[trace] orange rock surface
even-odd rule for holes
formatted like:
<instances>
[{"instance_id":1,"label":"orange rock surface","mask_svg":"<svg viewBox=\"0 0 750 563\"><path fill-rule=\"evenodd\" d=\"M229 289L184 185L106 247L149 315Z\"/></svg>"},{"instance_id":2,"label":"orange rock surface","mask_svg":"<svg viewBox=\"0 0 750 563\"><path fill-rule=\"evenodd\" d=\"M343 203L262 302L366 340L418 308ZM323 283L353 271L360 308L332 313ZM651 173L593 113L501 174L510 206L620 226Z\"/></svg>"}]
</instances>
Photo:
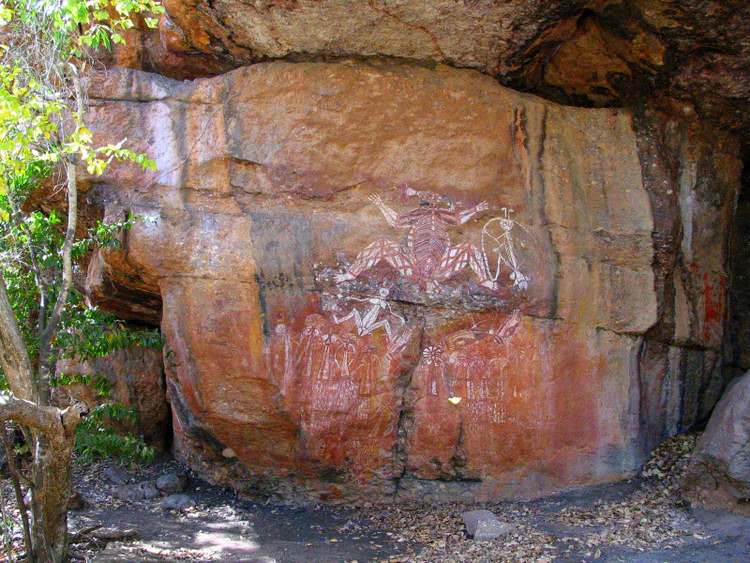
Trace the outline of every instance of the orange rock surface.
<instances>
[{"instance_id":1,"label":"orange rock surface","mask_svg":"<svg viewBox=\"0 0 750 563\"><path fill-rule=\"evenodd\" d=\"M112 70L91 84L90 124L101 141L118 141L123 135L158 162L156 174L117 164L89 192L111 218L132 210L139 218L120 249L92 259L89 275L101 299L118 287L121 298L160 295L168 393L172 406L177 452L206 477L248 491L259 490L329 499L456 498L526 498L631 475L657 438L691 425L715 397L699 391L722 384L717 362L725 313L726 231L739 179L738 148L731 138L693 121L673 122L655 112L636 118L625 110L569 108L506 89L476 71L389 63L344 61L336 63L263 63L212 78L183 83L136 71ZM669 127L670 145L659 136Z\"/></svg>"}]
</instances>

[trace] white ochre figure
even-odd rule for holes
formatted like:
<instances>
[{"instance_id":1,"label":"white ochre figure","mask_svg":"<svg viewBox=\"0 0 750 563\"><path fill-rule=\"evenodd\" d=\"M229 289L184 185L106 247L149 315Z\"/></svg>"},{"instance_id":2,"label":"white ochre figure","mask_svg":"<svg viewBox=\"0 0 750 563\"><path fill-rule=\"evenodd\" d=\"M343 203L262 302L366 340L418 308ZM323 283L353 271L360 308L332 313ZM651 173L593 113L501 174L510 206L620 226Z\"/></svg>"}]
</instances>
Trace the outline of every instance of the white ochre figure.
<instances>
[{"instance_id":1,"label":"white ochre figure","mask_svg":"<svg viewBox=\"0 0 750 563\"><path fill-rule=\"evenodd\" d=\"M530 279L521 271L514 246L512 231L516 223L511 217L513 209L503 208L503 216L491 219L485 224L482 230L482 240L481 244L484 269L488 278L494 282L498 280L502 265L510 270L509 276L513 283L513 287L522 290L527 290ZM490 259L494 254L494 260Z\"/></svg>"},{"instance_id":2,"label":"white ochre figure","mask_svg":"<svg viewBox=\"0 0 750 563\"><path fill-rule=\"evenodd\" d=\"M374 242L361 251L346 272L336 276L335 280L339 283L351 280L383 261L398 271L401 276L418 282L431 292L436 289L438 282L446 280L468 268L478 277L480 285L496 290L496 281L488 278L482 255L476 247L469 243L451 244L448 227L466 224L471 218L489 209L486 201L459 211L447 197L431 192L417 191L407 187L406 196L419 198L419 207L400 214L386 205L378 195L372 195L369 199L380 210L389 226L407 231L406 246L388 239L381 239Z\"/></svg>"},{"instance_id":3,"label":"white ochre figure","mask_svg":"<svg viewBox=\"0 0 750 563\"><path fill-rule=\"evenodd\" d=\"M363 313L354 307L346 316L339 318L334 314L333 317L336 324L340 324L348 320L353 318L358 332L358 336L364 336L372 333L378 329L383 328L390 339L392 336L392 328L387 318L378 320L383 311L400 320L401 324L405 323L404 318L393 312L386 299L390 291L386 288L379 288L377 297L361 298L349 297L349 300L367 303L371 306Z\"/></svg>"}]
</instances>

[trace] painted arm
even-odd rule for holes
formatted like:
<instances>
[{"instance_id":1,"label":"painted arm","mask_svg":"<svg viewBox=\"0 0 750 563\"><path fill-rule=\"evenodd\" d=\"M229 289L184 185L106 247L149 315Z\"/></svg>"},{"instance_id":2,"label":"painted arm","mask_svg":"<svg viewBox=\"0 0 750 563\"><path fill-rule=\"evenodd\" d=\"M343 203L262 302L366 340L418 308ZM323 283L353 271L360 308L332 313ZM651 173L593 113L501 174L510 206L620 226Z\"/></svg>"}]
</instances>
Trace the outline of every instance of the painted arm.
<instances>
[{"instance_id":1,"label":"painted arm","mask_svg":"<svg viewBox=\"0 0 750 563\"><path fill-rule=\"evenodd\" d=\"M338 318L335 313L332 315L335 323L340 324L350 319L354 316L354 310L352 310L345 316L341 318Z\"/></svg>"},{"instance_id":2,"label":"painted arm","mask_svg":"<svg viewBox=\"0 0 750 563\"><path fill-rule=\"evenodd\" d=\"M473 217L477 214L482 212L488 209L488 204L485 200L473 207L465 210L458 213L458 223L462 225L469 221Z\"/></svg>"},{"instance_id":3,"label":"painted arm","mask_svg":"<svg viewBox=\"0 0 750 563\"><path fill-rule=\"evenodd\" d=\"M390 226L395 227L398 220L398 214L384 203L379 195L373 194L368 198L373 204L377 206Z\"/></svg>"},{"instance_id":4,"label":"painted arm","mask_svg":"<svg viewBox=\"0 0 750 563\"><path fill-rule=\"evenodd\" d=\"M402 324L406 324L406 322L405 318L399 315L393 311L390 305L386 301L386 306L390 314L399 319L402 323Z\"/></svg>"}]
</instances>

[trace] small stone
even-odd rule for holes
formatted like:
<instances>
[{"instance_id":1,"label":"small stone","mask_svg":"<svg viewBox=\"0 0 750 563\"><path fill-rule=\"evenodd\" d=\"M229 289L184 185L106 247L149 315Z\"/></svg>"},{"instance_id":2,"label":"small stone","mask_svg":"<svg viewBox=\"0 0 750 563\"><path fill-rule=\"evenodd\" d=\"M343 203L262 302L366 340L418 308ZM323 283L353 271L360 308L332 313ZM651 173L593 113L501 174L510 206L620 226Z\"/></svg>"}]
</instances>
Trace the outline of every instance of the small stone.
<instances>
[{"instance_id":1,"label":"small stone","mask_svg":"<svg viewBox=\"0 0 750 563\"><path fill-rule=\"evenodd\" d=\"M147 481L135 484L122 485L115 490L114 495L118 498L125 501L136 501L146 499L152 499L161 495L152 482Z\"/></svg>"},{"instance_id":2,"label":"small stone","mask_svg":"<svg viewBox=\"0 0 750 563\"><path fill-rule=\"evenodd\" d=\"M188 483L188 478L185 474L177 472L172 472L161 476L156 481L156 487L161 491L168 494L181 492L184 491Z\"/></svg>"},{"instance_id":3,"label":"small stone","mask_svg":"<svg viewBox=\"0 0 750 563\"><path fill-rule=\"evenodd\" d=\"M166 510L182 510L186 508L194 506L194 502L192 498L184 494L173 494L166 497L161 503L161 507Z\"/></svg>"},{"instance_id":4,"label":"small stone","mask_svg":"<svg viewBox=\"0 0 750 563\"><path fill-rule=\"evenodd\" d=\"M115 466L110 466L105 468L103 472L104 477L111 483L115 485L125 485L128 481L127 477L122 470Z\"/></svg>"},{"instance_id":5,"label":"small stone","mask_svg":"<svg viewBox=\"0 0 750 563\"><path fill-rule=\"evenodd\" d=\"M463 513L462 515L468 534L476 540L491 540L508 533L512 530L510 525L499 521L493 513L487 510L476 510Z\"/></svg>"},{"instance_id":6,"label":"small stone","mask_svg":"<svg viewBox=\"0 0 750 563\"><path fill-rule=\"evenodd\" d=\"M74 511L81 510L87 507L88 503L84 497L80 492L74 491L69 498L68 505L68 509Z\"/></svg>"},{"instance_id":7,"label":"small stone","mask_svg":"<svg viewBox=\"0 0 750 563\"><path fill-rule=\"evenodd\" d=\"M228 447L226 447L222 452L223 457L228 458L233 458L237 457L235 452L232 448Z\"/></svg>"}]
</instances>

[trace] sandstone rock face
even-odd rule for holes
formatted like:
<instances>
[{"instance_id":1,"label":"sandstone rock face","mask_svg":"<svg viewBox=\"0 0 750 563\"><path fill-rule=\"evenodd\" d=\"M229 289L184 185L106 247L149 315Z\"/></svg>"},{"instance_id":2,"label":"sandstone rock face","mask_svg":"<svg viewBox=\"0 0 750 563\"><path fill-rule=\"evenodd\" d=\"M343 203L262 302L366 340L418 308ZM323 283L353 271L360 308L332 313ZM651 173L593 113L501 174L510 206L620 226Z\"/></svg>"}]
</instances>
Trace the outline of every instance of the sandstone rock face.
<instances>
[{"instance_id":1,"label":"sandstone rock face","mask_svg":"<svg viewBox=\"0 0 750 563\"><path fill-rule=\"evenodd\" d=\"M98 358L83 362L71 360L59 360L57 366L57 373L71 376L78 375L95 377L104 376L110 385L109 397L100 397L91 385L79 384L56 388L57 400L66 402L73 398L84 402L91 408L106 402L115 402L135 409L138 418L134 424L123 421L118 422L122 429L135 432L143 437L146 442L159 448L164 447L169 437L169 410L166 398L162 353L158 350L143 348L131 348L117 351L103 358Z\"/></svg>"},{"instance_id":2,"label":"sandstone rock face","mask_svg":"<svg viewBox=\"0 0 750 563\"><path fill-rule=\"evenodd\" d=\"M127 47L116 56L119 65L150 70L178 78L214 75L239 66L275 58L369 57L386 56L476 69L496 78L505 85L575 105L628 105L658 93L686 101L686 111L696 110L737 129L747 126L750 101L750 4L742 0L707 2L703 0L516 0L505 1L401 0L267 0L249 3L236 0L165 0L166 13L155 32L131 32Z\"/></svg>"},{"instance_id":3,"label":"sandstone rock face","mask_svg":"<svg viewBox=\"0 0 750 563\"><path fill-rule=\"evenodd\" d=\"M738 200L734 220L731 245L732 250L730 267L731 277L729 300L731 304L727 333L728 337L724 353L728 356L727 361L735 370L735 376L740 378L750 367L750 293L746 289L750 284L750 188L750 167L744 166L743 170L742 187Z\"/></svg>"},{"instance_id":4,"label":"sandstone rock face","mask_svg":"<svg viewBox=\"0 0 750 563\"><path fill-rule=\"evenodd\" d=\"M91 86L90 124L101 140L114 141L125 135L158 161L158 174L115 165L88 193L112 218L130 210L141 217L118 250L92 259L90 277L101 271L124 287L161 297L168 393L172 406L176 451L206 477L248 491L259 490L327 499L460 498L530 498L578 485L614 480L633 473L654 441L685 428L704 416L723 384L719 367L726 303L726 236L739 181L738 147L732 138L692 120L673 121L653 109L638 116L619 110L564 107L505 89L477 71L376 62L302 63L275 62L242 68L212 79L180 82L134 71L112 71Z\"/></svg>"},{"instance_id":5,"label":"sandstone rock face","mask_svg":"<svg viewBox=\"0 0 750 563\"><path fill-rule=\"evenodd\" d=\"M733 382L714 410L706 430L697 443L686 478L685 487L688 494L696 504L716 508L728 508L743 512L749 513L746 500L750 495L750 374L746 374Z\"/></svg>"}]
</instances>

